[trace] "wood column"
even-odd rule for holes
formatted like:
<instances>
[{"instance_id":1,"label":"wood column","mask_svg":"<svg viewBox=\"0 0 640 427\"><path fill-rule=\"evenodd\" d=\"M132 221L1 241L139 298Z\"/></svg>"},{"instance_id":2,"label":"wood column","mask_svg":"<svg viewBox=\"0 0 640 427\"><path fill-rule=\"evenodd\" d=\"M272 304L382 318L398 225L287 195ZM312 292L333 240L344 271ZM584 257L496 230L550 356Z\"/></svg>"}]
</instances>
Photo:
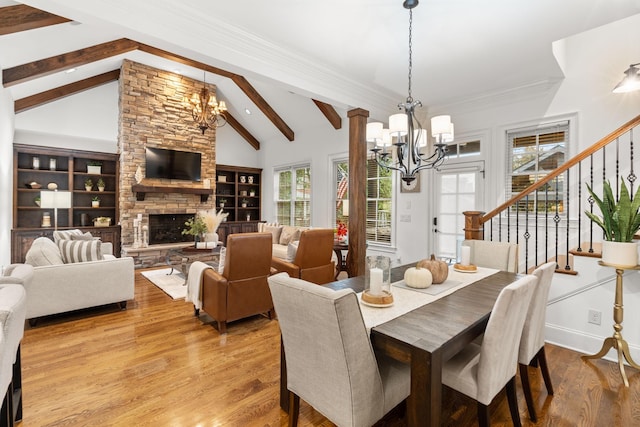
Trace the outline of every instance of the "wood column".
<instances>
[{"instance_id":1,"label":"wood column","mask_svg":"<svg viewBox=\"0 0 640 427\"><path fill-rule=\"evenodd\" d=\"M349 126L349 207L348 248L347 267L350 277L363 275L365 271L366 241L366 195L367 159L366 126L369 111L362 109L348 110Z\"/></svg>"},{"instance_id":2,"label":"wood column","mask_svg":"<svg viewBox=\"0 0 640 427\"><path fill-rule=\"evenodd\" d=\"M465 239L470 240L484 240L484 235L483 237L484 231L482 221L482 217L484 214L484 212L478 211L464 211L463 214L465 217Z\"/></svg>"}]
</instances>

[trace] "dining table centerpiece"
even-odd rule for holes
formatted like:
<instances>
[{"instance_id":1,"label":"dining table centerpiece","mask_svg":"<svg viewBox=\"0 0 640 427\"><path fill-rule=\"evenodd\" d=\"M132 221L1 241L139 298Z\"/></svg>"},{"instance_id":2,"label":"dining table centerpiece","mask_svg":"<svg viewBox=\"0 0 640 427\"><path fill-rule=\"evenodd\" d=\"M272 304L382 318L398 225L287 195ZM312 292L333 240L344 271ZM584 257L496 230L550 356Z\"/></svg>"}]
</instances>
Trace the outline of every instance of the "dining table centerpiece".
<instances>
[{"instance_id":1,"label":"dining table centerpiece","mask_svg":"<svg viewBox=\"0 0 640 427\"><path fill-rule=\"evenodd\" d=\"M602 244L602 263L623 267L635 267L638 263L637 242L633 241L635 235L640 229L640 186L632 198L622 176L621 181L618 201L615 197L609 181L603 182L603 193L601 199L587 183L587 189L593 200L601 212L601 216L596 215L589 211L585 211L586 215L604 231L604 240Z\"/></svg>"}]
</instances>

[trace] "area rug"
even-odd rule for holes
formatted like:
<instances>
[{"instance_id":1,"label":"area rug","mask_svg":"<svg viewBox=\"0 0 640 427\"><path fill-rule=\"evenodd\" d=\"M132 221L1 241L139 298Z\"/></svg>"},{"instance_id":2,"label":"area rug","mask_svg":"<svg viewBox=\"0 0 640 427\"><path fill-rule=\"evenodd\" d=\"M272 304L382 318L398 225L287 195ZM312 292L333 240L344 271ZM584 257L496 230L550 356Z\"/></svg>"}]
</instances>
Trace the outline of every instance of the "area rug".
<instances>
[{"instance_id":1,"label":"area rug","mask_svg":"<svg viewBox=\"0 0 640 427\"><path fill-rule=\"evenodd\" d=\"M171 268L145 271L140 273L171 297L174 299L184 299L187 291L187 286L185 285L185 277L181 272L175 269L170 275Z\"/></svg>"}]
</instances>

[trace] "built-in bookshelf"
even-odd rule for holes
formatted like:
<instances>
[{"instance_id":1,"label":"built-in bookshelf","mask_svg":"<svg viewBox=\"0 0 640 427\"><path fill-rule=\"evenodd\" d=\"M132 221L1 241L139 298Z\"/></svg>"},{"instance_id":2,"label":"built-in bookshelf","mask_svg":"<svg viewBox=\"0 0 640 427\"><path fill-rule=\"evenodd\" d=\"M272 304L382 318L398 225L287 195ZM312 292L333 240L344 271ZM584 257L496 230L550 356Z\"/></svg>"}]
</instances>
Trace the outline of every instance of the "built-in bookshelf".
<instances>
[{"instance_id":1,"label":"built-in bookshelf","mask_svg":"<svg viewBox=\"0 0 640 427\"><path fill-rule=\"evenodd\" d=\"M262 169L224 165L216 165L216 181L215 185L216 209L229 213L227 221L220 226L218 233L221 241L226 242L226 235L234 233L257 231L257 224L261 219L261 181Z\"/></svg>"}]
</instances>

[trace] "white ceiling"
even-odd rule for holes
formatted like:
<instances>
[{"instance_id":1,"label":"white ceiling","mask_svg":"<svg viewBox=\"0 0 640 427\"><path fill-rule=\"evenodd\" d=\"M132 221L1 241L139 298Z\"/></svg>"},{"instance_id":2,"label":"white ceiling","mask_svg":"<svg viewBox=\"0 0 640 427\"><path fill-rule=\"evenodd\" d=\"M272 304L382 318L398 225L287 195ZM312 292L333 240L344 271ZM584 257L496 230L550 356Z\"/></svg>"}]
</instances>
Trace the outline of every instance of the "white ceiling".
<instances>
[{"instance_id":1,"label":"white ceiling","mask_svg":"<svg viewBox=\"0 0 640 427\"><path fill-rule=\"evenodd\" d=\"M407 96L408 36L409 11L402 7L402 0L251 0L247 1L173 0L24 0L25 4L77 21L0 37L0 66L6 68L124 37L183 55L245 76L253 83L266 84L330 103L339 108L361 107L371 111L373 117L383 117ZM552 42L639 13L640 0L423 0L414 10L413 49L413 96L427 106L435 106L556 80L563 76L552 52ZM80 67L74 74L59 73L9 88L15 99L118 68L123 57L202 80L202 72L140 52L134 52ZM207 73L206 80L217 84L222 97L238 111L251 106L246 96L227 79ZM16 3L0 0L0 6Z\"/></svg>"}]
</instances>

